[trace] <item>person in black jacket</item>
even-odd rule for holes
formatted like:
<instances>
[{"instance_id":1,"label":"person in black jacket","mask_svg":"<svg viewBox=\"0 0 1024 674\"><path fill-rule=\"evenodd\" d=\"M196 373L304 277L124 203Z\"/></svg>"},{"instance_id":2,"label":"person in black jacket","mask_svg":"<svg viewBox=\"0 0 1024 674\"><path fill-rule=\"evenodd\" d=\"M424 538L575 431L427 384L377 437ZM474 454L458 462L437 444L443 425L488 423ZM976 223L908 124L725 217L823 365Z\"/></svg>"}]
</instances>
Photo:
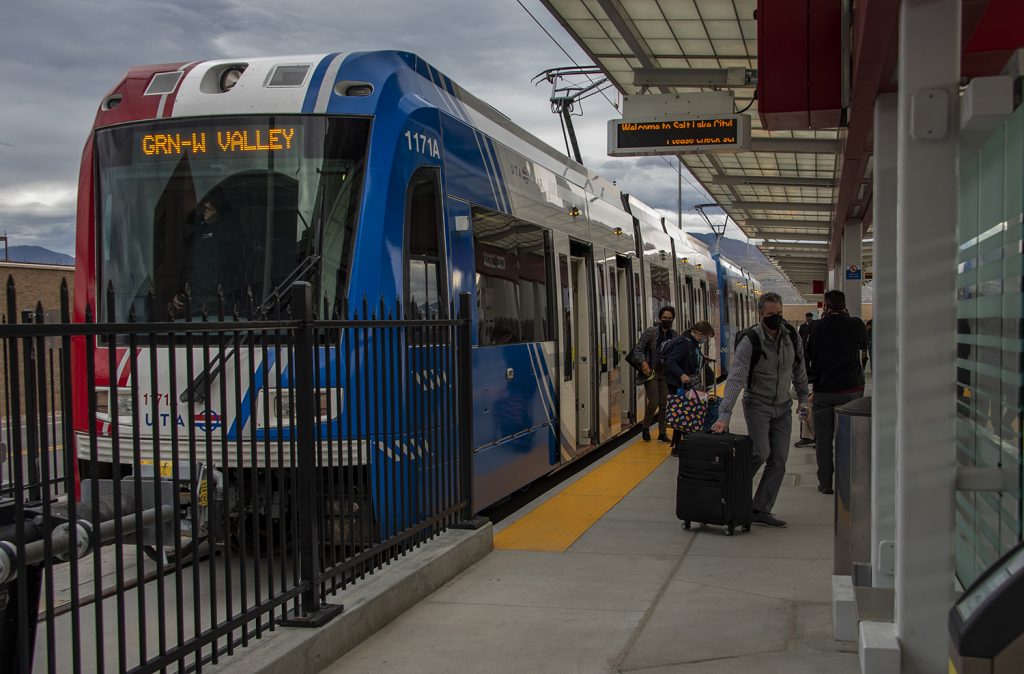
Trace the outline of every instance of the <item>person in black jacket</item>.
<instances>
[{"instance_id":1,"label":"person in black jacket","mask_svg":"<svg viewBox=\"0 0 1024 674\"><path fill-rule=\"evenodd\" d=\"M658 373L654 371L655 356L664 342L675 337L676 333L672 328L676 310L671 306L663 306L658 314L659 323L644 331L627 360L642 374L646 394L645 413L643 423L642 436L644 441L651 441L650 430L656 411L663 410L668 391L664 372ZM667 428L663 412L659 417L659 441L668 443Z\"/></svg>"},{"instance_id":2,"label":"person in black jacket","mask_svg":"<svg viewBox=\"0 0 1024 674\"><path fill-rule=\"evenodd\" d=\"M861 351L866 348L867 341L865 325L859 318L850 317L846 309L845 294L834 289L825 294L824 317L813 324L808 342L807 362L814 375L813 425L815 430L818 488L821 493L833 494L832 482L834 469L833 451L835 428L835 408L863 396L864 378L860 360Z\"/></svg>"},{"instance_id":3,"label":"person in black jacket","mask_svg":"<svg viewBox=\"0 0 1024 674\"><path fill-rule=\"evenodd\" d=\"M708 321L699 321L663 347L668 350L664 357L664 373L668 391L673 395L683 395L687 387L697 387L701 380L700 369L703 364L700 348L700 342L705 339L713 338L716 332ZM672 455L677 457L679 449L679 441L683 438L679 430L673 432Z\"/></svg>"},{"instance_id":4,"label":"person in black jacket","mask_svg":"<svg viewBox=\"0 0 1024 674\"><path fill-rule=\"evenodd\" d=\"M813 313L809 312L805 314L805 321L798 327L798 334L801 340L804 351L806 354L807 347L807 343L814 321L814 317Z\"/></svg>"},{"instance_id":5,"label":"person in black jacket","mask_svg":"<svg viewBox=\"0 0 1024 674\"><path fill-rule=\"evenodd\" d=\"M681 389L694 384L699 375L700 361L700 342L704 339L713 338L716 332L708 321L699 321L673 341L665 358L665 375L667 387L670 393L676 395L682 393Z\"/></svg>"}]
</instances>

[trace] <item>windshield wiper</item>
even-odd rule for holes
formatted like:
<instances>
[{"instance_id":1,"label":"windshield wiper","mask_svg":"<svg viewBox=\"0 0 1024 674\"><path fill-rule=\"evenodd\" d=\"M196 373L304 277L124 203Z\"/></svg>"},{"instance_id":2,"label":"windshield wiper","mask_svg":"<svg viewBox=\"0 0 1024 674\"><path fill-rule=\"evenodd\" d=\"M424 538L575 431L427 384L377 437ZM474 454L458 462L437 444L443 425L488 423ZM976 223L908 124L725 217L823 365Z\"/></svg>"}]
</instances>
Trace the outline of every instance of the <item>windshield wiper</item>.
<instances>
[{"instance_id":1,"label":"windshield wiper","mask_svg":"<svg viewBox=\"0 0 1024 674\"><path fill-rule=\"evenodd\" d=\"M211 360L208 367L203 367L178 398L182 402L192 401L200 403L206 402L205 391L207 386L211 386L222 371L225 363L245 341L247 333L242 333L238 340L233 340L229 348L223 349ZM317 265L320 259L319 254L313 253L307 257L298 265L274 288L260 305L253 310L252 319L265 319L268 311L275 305L278 311L287 304L290 298L286 291L294 283L304 279Z\"/></svg>"}]
</instances>

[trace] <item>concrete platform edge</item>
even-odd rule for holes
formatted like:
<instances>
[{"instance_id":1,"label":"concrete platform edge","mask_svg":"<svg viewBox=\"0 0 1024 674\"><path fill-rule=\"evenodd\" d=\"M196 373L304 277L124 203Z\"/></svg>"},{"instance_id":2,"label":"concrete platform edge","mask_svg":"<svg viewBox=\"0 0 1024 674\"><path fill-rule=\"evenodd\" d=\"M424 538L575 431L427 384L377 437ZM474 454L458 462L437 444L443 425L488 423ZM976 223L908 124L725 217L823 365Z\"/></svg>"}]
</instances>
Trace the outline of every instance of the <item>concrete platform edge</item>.
<instances>
[{"instance_id":1,"label":"concrete platform edge","mask_svg":"<svg viewBox=\"0 0 1024 674\"><path fill-rule=\"evenodd\" d=\"M313 674L320 671L407 610L484 557L493 549L493 529L490 523L477 530L448 530L346 591L328 599L328 603L344 603L345 611L320 629L281 627L224 658L220 664L203 669L218 674Z\"/></svg>"}]
</instances>

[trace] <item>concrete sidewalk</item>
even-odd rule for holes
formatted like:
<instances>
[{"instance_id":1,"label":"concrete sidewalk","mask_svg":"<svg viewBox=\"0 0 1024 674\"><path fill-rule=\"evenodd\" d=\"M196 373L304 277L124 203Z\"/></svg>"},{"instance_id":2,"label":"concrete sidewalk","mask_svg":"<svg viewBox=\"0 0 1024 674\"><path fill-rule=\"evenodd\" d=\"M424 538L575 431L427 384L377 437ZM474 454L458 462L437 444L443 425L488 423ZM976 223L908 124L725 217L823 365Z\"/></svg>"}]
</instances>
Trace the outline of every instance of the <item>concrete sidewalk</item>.
<instances>
[{"instance_id":1,"label":"concrete sidewalk","mask_svg":"<svg viewBox=\"0 0 1024 674\"><path fill-rule=\"evenodd\" d=\"M860 672L855 642L834 642L831 615L832 536L833 500L816 492L814 449L792 449L776 514L789 522L789 528L778 530L755 526L752 532L728 537L716 526L684 532L674 514L676 460L669 458L562 553L496 550L327 668L333 674L377 673L574 672L666 672L693 673L746 672L808 674ZM732 431L743 434L742 414L736 413Z\"/></svg>"}]
</instances>

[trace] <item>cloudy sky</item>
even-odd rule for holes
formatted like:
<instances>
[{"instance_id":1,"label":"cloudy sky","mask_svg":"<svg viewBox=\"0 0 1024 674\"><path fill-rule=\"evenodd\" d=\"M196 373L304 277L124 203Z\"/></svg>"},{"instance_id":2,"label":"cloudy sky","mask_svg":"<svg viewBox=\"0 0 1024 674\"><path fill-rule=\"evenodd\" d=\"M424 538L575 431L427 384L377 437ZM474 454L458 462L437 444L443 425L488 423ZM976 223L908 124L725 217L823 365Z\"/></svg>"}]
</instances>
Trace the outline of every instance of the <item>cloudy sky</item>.
<instances>
[{"instance_id":1,"label":"cloudy sky","mask_svg":"<svg viewBox=\"0 0 1024 674\"><path fill-rule=\"evenodd\" d=\"M549 111L549 85L534 86L530 80L544 69L572 63L516 0L297 0L287 3L264 0L5 0L0 40L0 232L7 230L11 245L38 245L74 255L74 216L76 181L82 149L99 102L131 65L264 55L383 49L415 51L473 93L564 153L564 144L558 118ZM674 220L677 207L677 169L659 157L613 159L606 155L606 122L618 114L604 98L596 95L583 103L584 116L575 118L584 163ZM590 61L537 0L522 2L579 64ZM709 201L689 174L684 186L684 223L695 224L691 204Z\"/></svg>"}]
</instances>

